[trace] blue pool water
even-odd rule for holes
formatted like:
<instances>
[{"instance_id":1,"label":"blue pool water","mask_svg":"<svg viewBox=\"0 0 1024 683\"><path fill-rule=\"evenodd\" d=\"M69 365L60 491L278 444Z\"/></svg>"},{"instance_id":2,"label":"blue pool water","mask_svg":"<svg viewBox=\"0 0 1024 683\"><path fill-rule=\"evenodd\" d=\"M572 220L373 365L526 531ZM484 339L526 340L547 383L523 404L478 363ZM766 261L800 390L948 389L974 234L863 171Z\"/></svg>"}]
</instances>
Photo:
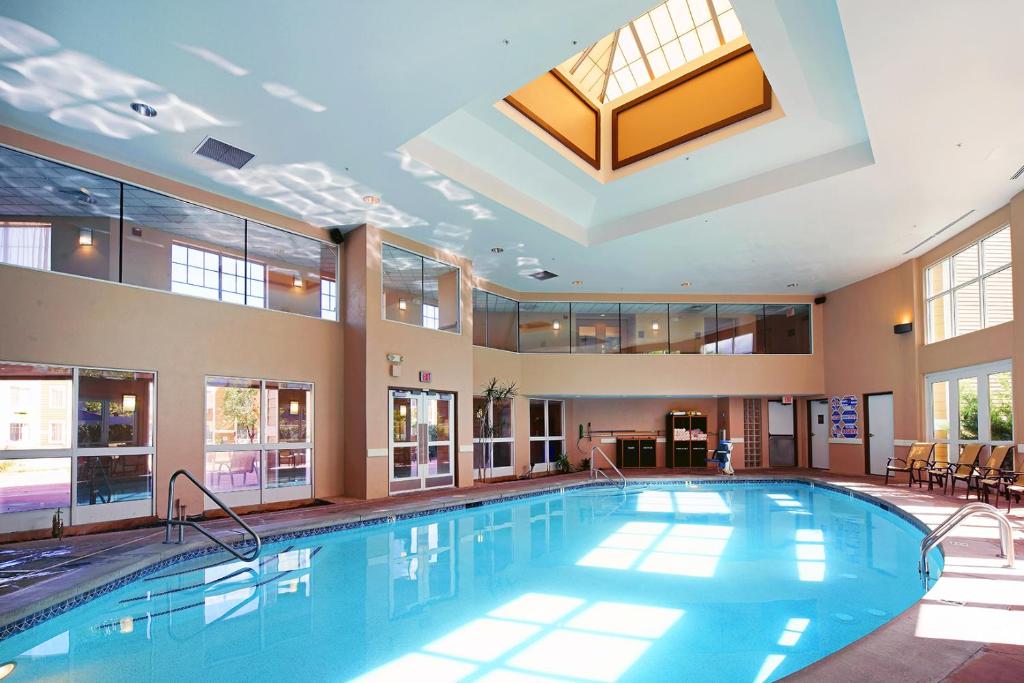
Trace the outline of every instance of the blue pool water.
<instances>
[{"instance_id":1,"label":"blue pool water","mask_svg":"<svg viewBox=\"0 0 1024 683\"><path fill-rule=\"evenodd\" d=\"M795 483L761 485L661 486L621 494L610 488L578 490L267 545L261 559L248 565L211 555L167 568L0 643L0 662L17 664L7 681L346 681L512 682L553 681L772 681L803 667L874 630L919 599L923 591L915 568L922 531L877 506L827 490Z\"/></svg>"}]
</instances>

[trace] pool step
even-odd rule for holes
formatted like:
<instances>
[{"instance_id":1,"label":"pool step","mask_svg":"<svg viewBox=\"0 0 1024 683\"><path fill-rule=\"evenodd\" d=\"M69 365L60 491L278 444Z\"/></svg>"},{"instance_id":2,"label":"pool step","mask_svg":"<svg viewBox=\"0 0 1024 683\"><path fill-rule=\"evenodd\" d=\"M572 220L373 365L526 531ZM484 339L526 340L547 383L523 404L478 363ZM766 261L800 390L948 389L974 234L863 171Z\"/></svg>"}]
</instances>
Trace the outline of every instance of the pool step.
<instances>
[{"instance_id":1,"label":"pool step","mask_svg":"<svg viewBox=\"0 0 1024 683\"><path fill-rule=\"evenodd\" d=\"M200 607L206 604L206 596L200 600L155 612L149 612L143 615L124 617L117 620L99 624L96 628L105 632L123 632L132 628L137 624L153 618L179 612L196 607ZM229 584L232 590L239 590L248 589L253 591L252 596L256 595L256 589L281 579L302 569L306 569L310 567L300 567L292 569L279 571L256 583L234 584ZM201 587L205 584L195 584L190 586L163 592L158 594L149 594L135 598L129 598L121 601L122 604L128 604L186 590ZM322 550L323 546L317 546L310 551L309 557L310 561ZM275 555L261 560L261 565L275 558L279 555ZM232 608L227 614L232 613L236 608ZM280 553L288 552L290 548ZM219 580L225 580L226 576Z\"/></svg>"}]
</instances>

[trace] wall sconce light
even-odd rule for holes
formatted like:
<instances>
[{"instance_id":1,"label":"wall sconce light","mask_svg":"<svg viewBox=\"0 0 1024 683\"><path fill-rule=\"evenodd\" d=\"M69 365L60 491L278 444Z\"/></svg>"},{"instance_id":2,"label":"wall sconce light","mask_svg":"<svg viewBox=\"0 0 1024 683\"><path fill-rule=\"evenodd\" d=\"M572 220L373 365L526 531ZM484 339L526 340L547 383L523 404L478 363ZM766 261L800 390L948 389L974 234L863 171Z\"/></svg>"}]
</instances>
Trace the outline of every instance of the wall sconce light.
<instances>
[{"instance_id":1,"label":"wall sconce light","mask_svg":"<svg viewBox=\"0 0 1024 683\"><path fill-rule=\"evenodd\" d=\"M298 415L299 411L299 403L296 399L289 402L289 411L291 415Z\"/></svg>"},{"instance_id":2,"label":"wall sconce light","mask_svg":"<svg viewBox=\"0 0 1024 683\"><path fill-rule=\"evenodd\" d=\"M895 335L904 334L912 332L913 328L913 322L906 322L894 325L893 330Z\"/></svg>"},{"instance_id":3,"label":"wall sconce light","mask_svg":"<svg viewBox=\"0 0 1024 683\"><path fill-rule=\"evenodd\" d=\"M400 310L404 310L403 311L407 309L407 304L405 300L400 298L398 306Z\"/></svg>"},{"instance_id":4,"label":"wall sconce light","mask_svg":"<svg viewBox=\"0 0 1024 683\"><path fill-rule=\"evenodd\" d=\"M652 325L652 330L654 331L658 331L660 328L660 326L658 322L654 322Z\"/></svg>"},{"instance_id":5,"label":"wall sconce light","mask_svg":"<svg viewBox=\"0 0 1024 683\"><path fill-rule=\"evenodd\" d=\"M293 286L296 288L303 288L303 280L300 275L296 275L293 279Z\"/></svg>"},{"instance_id":6,"label":"wall sconce light","mask_svg":"<svg viewBox=\"0 0 1024 683\"><path fill-rule=\"evenodd\" d=\"M407 413L407 406L403 404L399 406L399 415L402 417L406 417Z\"/></svg>"},{"instance_id":7,"label":"wall sconce light","mask_svg":"<svg viewBox=\"0 0 1024 683\"><path fill-rule=\"evenodd\" d=\"M553 321L552 326L553 330L559 330L560 328L560 322L556 320L557 321Z\"/></svg>"},{"instance_id":8,"label":"wall sconce light","mask_svg":"<svg viewBox=\"0 0 1024 683\"><path fill-rule=\"evenodd\" d=\"M78 241L80 246L89 246L93 245L93 232L91 228L80 227L79 232L79 236Z\"/></svg>"},{"instance_id":9,"label":"wall sconce light","mask_svg":"<svg viewBox=\"0 0 1024 683\"><path fill-rule=\"evenodd\" d=\"M132 394L126 394L122 396L122 407L125 412L131 413L136 410L136 396Z\"/></svg>"}]
</instances>

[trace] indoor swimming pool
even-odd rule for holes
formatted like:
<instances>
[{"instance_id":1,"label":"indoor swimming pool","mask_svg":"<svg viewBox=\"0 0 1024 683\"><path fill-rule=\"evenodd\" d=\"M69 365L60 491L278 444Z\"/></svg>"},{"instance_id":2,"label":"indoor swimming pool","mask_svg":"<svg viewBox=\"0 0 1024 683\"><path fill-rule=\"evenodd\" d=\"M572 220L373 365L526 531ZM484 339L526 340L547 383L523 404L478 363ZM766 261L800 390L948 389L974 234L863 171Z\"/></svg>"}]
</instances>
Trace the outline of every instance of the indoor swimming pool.
<instances>
[{"instance_id":1,"label":"indoor swimming pool","mask_svg":"<svg viewBox=\"0 0 1024 683\"><path fill-rule=\"evenodd\" d=\"M916 569L922 530L878 506L822 487L795 482L730 482L693 485L583 488L337 532L267 543L260 559L247 564L212 554L165 568L0 642L0 665L8 664L8 681L273 681L588 682L688 680L761 682L779 679L849 644L895 617L924 594Z\"/></svg>"}]
</instances>

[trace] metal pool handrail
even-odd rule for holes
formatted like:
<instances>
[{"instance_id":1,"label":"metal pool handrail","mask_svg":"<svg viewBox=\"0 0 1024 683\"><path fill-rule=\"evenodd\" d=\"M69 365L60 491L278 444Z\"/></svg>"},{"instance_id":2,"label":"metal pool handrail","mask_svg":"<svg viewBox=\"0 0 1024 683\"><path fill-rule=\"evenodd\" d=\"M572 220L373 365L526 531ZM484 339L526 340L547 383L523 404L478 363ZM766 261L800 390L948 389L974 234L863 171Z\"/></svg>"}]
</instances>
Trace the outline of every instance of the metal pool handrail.
<instances>
[{"instance_id":1,"label":"metal pool handrail","mask_svg":"<svg viewBox=\"0 0 1024 683\"><path fill-rule=\"evenodd\" d=\"M245 562L253 561L259 557L261 550L261 539L257 533L211 491L201 483L188 471L184 469L180 469L171 475L168 487L167 514L164 543L171 544L171 526L178 526L178 543L184 543L184 527L188 526L195 529L238 559ZM255 539L255 545L251 550L251 554L247 555L239 552L213 535L196 522L189 520L183 515L177 519L173 517L172 510L175 481L179 475L183 475L187 478L230 517Z\"/></svg>"},{"instance_id":2,"label":"metal pool handrail","mask_svg":"<svg viewBox=\"0 0 1024 683\"><path fill-rule=\"evenodd\" d=\"M985 503L975 502L965 505L950 515L924 538L921 543L921 552L919 562L919 572L927 590L930 574L927 553L961 522L973 515L980 515L994 519L998 522L1000 527L1001 556L1007 559L1007 567L1013 568L1015 562L1015 558L1012 526L1006 517L993 506Z\"/></svg>"},{"instance_id":3,"label":"metal pool handrail","mask_svg":"<svg viewBox=\"0 0 1024 683\"><path fill-rule=\"evenodd\" d=\"M595 454L599 453L601 456L621 479L621 488L624 490L626 486L626 479L624 475L609 457L604 452L598 445L592 445L590 461L590 478L595 480L598 474L605 477L610 483L613 480L604 472L596 466L596 459Z\"/></svg>"}]
</instances>

